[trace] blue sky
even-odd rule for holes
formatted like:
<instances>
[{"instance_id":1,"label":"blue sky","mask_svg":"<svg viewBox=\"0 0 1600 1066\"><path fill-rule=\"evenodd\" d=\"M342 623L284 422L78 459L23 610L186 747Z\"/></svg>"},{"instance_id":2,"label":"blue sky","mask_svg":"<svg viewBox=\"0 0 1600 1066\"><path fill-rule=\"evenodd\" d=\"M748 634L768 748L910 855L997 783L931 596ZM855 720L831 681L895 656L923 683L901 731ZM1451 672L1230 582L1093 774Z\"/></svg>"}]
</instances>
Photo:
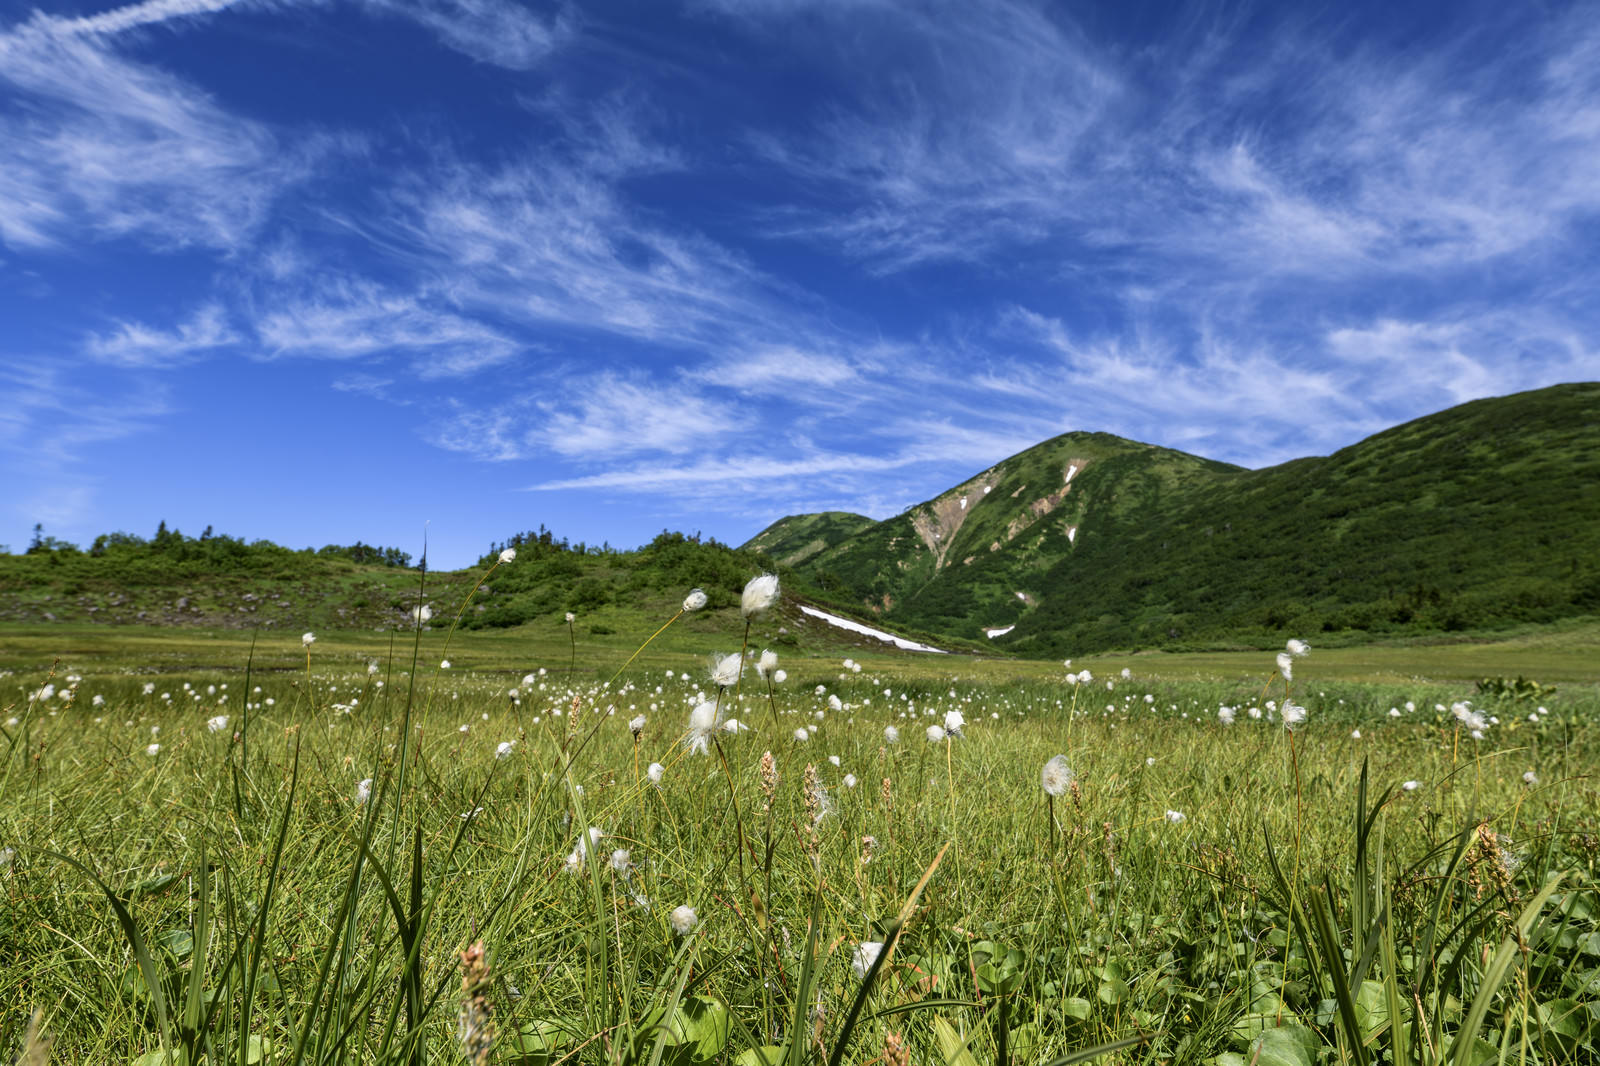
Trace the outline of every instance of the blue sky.
<instances>
[{"instance_id":1,"label":"blue sky","mask_svg":"<svg viewBox=\"0 0 1600 1066\"><path fill-rule=\"evenodd\" d=\"M0 5L0 541L20 551L34 522L73 541L118 528L148 535L159 521L302 546L361 540L419 551L425 525L435 563L464 566L496 539L542 523L570 539L632 547L666 527L741 542L784 513L845 508L884 518L1037 441L1071 429L1103 430L1254 467L1332 450L1390 425L1470 399L1600 376L1600 6L1559 4L1218 4L713 0L521 4L506 0L153 0L129 5Z\"/></svg>"}]
</instances>

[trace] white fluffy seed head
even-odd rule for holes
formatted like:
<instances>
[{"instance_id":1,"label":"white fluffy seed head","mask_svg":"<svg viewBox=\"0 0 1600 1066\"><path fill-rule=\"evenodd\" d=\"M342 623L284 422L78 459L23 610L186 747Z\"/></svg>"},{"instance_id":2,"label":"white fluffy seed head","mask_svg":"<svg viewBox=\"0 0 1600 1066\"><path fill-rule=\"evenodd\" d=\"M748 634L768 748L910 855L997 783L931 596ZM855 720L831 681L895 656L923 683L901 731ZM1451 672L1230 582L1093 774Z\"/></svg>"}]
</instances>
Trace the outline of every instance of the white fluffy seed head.
<instances>
[{"instance_id":1,"label":"white fluffy seed head","mask_svg":"<svg viewBox=\"0 0 1600 1066\"><path fill-rule=\"evenodd\" d=\"M501 564L508 564L514 561L517 553L514 548L506 548L499 553L498 559Z\"/></svg>"},{"instance_id":2,"label":"white fluffy seed head","mask_svg":"<svg viewBox=\"0 0 1600 1066\"><path fill-rule=\"evenodd\" d=\"M756 665L758 675L763 678L770 676L777 669L778 658L777 654L770 650L762 650Z\"/></svg>"},{"instance_id":3,"label":"white fluffy seed head","mask_svg":"<svg viewBox=\"0 0 1600 1066\"><path fill-rule=\"evenodd\" d=\"M685 936L692 932L698 923L697 917L693 908L686 904L677 907L670 914L670 922L674 931L681 936Z\"/></svg>"},{"instance_id":4,"label":"white fluffy seed head","mask_svg":"<svg viewBox=\"0 0 1600 1066\"><path fill-rule=\"evenodd\" d=\"M769 609L777 601L779 594L779 578L772 574L761 574L748 582L744 588L741 597L741 613L747 620L755 617Z\"/></svg>"},{"instance_id":5,"label":"white fluffy seed head","mask_svg":"<svg viewBox=\"0 0 1600 1066\"><path fill-rule=\"evenodd\" d=\"M1279 672L1285 680L1292 680L1292 656L1287 652L1279 652L1276 656L1276 665Z\"/></svg>"},{"instance_id":6,"label":"white fluffy seed head","mask_svg":"<svg viewBox=\"0 0 1600 1066\"><path fill-rule=\"evenodd\" d=\"M1287 651L1292 655L1298 657L1308 654L1310 649L1310 645L1303 641L1298 639L1289 639L1286 644Z\"/></svg>"},{"instance_id":7,"label":"white fluffy seed head","mask_svg":"<svg viewBox=\"0 0 1600 1066\"><path fill-rule=\"evenodd\" d=\"M702 590L695 587L685 598L682 604L682 609L686 612L692 612L702 609L707 604L707 594Z\"/></svg>"},{"instance_id":8,"label":"white fluffy seed head","mask_svg":"<svg viewBox=\"0 0 1600 1066\"><path fill-rule=\"evenodd\" d=\"M852 955L851 965L854 973L859 980L864 980L883 950L884 944L880 942L863 942L855 950Z\"/></svg>"},{"instance_id":9,"label":"white fluffy seed head","mask_svg":"<svg viewBox=\"0 0 1600 1066\"><path fill-rule=\"evenodd\" d=\"M316 639L313 632L308 631L302 634L302 642L303 646L309 647Z\"/></svg>"},{"instance_id":10,"label":"white fluffy seed head","mask_svg":"<svg viewBox=\"0 0 1600 1066\"><path fill-rule=\"evenodd\" d=\"M741 673L742 661L740 653L732 653L712 658L711 677L713 683L722 688L733 687L738 681Z\"/></svg>"},{"instance_id":11,"label":"white fluffy seed head","mask_svg":"<svg viewBox=\"0 0 1600 1066\"><path fill-rule=\"evenodd\" d=\"M1041 786L1046 793L1053 797L1062 795L1068 790L1075 776L1065 755L1059 753L1045 763L1041 772Z\"/></svg>"},{"instance_id":12,"label":"white fluffy seed head","mask_svg":"<svg viewBox=\"0 0 1600 1066\"><path fill-rule=\"evenodd\" d=\"M925 735L929 743L938 743L946 740L946 731L941 725L933 724L927 727Z\"/></svg>"}]
</instances>

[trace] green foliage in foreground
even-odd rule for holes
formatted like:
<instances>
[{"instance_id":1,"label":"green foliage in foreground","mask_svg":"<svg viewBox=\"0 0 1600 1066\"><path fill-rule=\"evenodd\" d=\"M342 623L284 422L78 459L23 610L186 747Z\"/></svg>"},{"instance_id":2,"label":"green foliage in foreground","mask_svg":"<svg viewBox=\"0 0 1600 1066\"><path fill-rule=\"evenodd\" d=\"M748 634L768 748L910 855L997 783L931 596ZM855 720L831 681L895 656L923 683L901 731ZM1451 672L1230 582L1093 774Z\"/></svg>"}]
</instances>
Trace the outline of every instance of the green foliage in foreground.
<instances>
[{"instance_id":1,"label":"green foliage in foreground","mask_svg":"<svg viewBox=\"0 0 1600 1066\"><path fill-rule=\"evenodd\" d=\"M690 704L717 694L696 663L581 686L536 673L519 683L386 661L375 674L324 672L313 644L298 678L59 678L8 692L0 741L0 1005L0 1060L15 1058L33 1005L62 1062L464 1062L463 1040L487 1062L669 1064L800 1062L1063 1063L1093 1051L1122 1063L1563 1062L1594 1056L1600 1017L1600 902L1595 893L1600 701L1591 687L1564 685L1541 706L1510 686L1482 696L1483 725L1436 706L1470 691L1300 681L1311 718L1293 735L1272 721L1285 683L1043 682L1001 684L857 672L799 659L771 686L751 669L720 707L746 728L712 733L703 755L683 744ZM1057 797L1041 792L1040 766L1063 752L1076 774ZM930 743L925 728L963 714L962 738ZM769 749L777 783L761 773Z\"/></svg>"}]
</instances>

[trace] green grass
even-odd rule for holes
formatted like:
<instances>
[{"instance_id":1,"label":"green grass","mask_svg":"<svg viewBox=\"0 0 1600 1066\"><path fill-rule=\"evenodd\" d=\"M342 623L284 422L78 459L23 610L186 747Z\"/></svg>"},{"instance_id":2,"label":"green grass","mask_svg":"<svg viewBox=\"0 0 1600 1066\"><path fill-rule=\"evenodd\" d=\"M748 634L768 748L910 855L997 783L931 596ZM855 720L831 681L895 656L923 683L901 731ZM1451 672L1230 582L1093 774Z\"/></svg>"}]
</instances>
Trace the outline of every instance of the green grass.
<instances>
[{"instance_id":1,"label":"green grass","mask_svg":"<svg viewBox=\"0 0 1600 1066\"><path fill-rule=\"evenodd\" d=\"M1600 692L1580 665L1594 634L1568 630L1515 644L1316 650L1296 663L1293 694L1311 713L1293 736L1269 719L1286 692L1267 655L1074 659L1094 680L1071 685L1061 664L883 653L804 627L787 607L754 627L754 647L779 646L786 679L770 688L751 672L723 706L749 728L695 755L682 743L696 689L713 699L707 656L737 648L744 626L734 607L681 616L609 684L643 639L673 615L613 606L603 634L547 620L504 632L320 633L308 656L296 633L249 634L82 626L7 628L0 676L0 896L0 1059L17 1057L30 1007L38 1006L62 1062L187 1061L460 1063L461 950L482 939L490 973L470 979L475 1006L493 1008L495 1063L867 1062L901 1038L916 1063L1047 1063L1097 1047L1106 1061L1147 1063L1566 1062L1593 1055L1600 1004L1600 899L1595 898ZM1535 698L1477 697L1472 679L1486 672L1562 683ZM1058 752L1072 762L1076 789L1046 804L1039 768ZM1500 720L1475 741L1444 706L1466 697ZM866 985L851 968L857 945L899 934ZM963 739L930 744L923 731L953 709L966 715ZM680 905L696 911L696 928L680 936L670 917ZM769 799L759 762L770 749L779 779ZM574 853L584 826L607 834L594 849ZM625 876L609 864L615 847L629 850Z\"/></svg>"}]
</instances>

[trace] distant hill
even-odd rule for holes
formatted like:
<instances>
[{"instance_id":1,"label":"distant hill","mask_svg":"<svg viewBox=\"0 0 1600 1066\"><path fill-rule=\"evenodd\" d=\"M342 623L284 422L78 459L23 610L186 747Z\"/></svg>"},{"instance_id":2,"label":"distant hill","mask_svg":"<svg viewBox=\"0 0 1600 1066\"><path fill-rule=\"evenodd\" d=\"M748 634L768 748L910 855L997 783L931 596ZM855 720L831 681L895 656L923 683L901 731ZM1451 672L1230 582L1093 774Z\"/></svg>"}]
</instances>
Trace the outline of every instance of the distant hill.
<instances>
[{"instance_id":1,"label":"distant hill","mask_svg":"<svg viewBox=\"0 0 1600 1066\"><path fill-rule=\"evenodd\" d=\"M1600 383L1582 383L1469 403L1392 428L1333 454L1252 470L1100 433L1068 433L1011 457L898 516L878 523L841 512L793 516L774 523L745 546L793 568L819 599L881 623L970 640L992 634L995 649L1050 657L1112 648L1274 643L1286 635L1379 635L1472 631L1600 613Z\"/></svg>"}]
</instances>

